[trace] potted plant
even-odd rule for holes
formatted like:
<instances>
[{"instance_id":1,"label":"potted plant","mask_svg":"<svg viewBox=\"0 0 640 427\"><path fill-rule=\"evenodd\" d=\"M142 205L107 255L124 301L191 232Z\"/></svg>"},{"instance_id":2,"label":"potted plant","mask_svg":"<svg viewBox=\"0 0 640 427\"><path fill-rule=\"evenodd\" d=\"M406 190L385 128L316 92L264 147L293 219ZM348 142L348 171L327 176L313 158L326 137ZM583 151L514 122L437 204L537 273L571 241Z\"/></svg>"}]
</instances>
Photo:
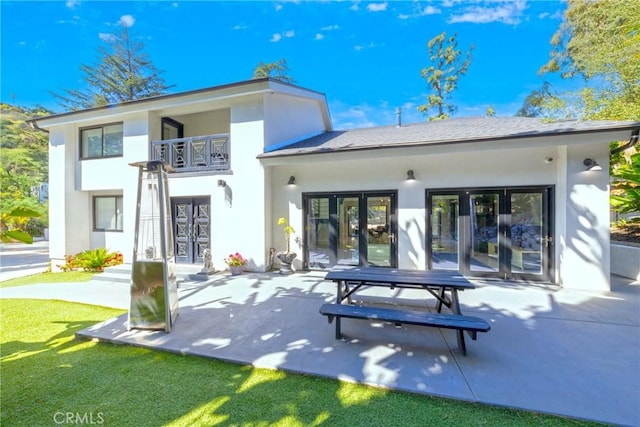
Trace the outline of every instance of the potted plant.
<instances>
[{"instance_id":1,"label":"potted plant","mask_svg":"<svg viewBox=\"0 0 640 427\"><path fill-rule=\"evenodd\" d=\"M241 274L244 269L245 264L246 265L247 261L240 253L236 252L235 254L229 254L227 258L225 258L225 262L229 267L231 274L235 276Z\"/></svg>"},{"instance_id":2,"label":"potted plant","mask_svg":"<svg viewBox=\"0 0 640 427\"><path fill-rule=\"evenodd\" d=\"M282 252L278 252L276 255L280 262L281 262L281 266L279 272L281 274L291 274L294 272L291 266L292 262L296 258L297 254L295 252L291 252L290 247L290 237L295 231L293 227L289 225L287 220L284 218L279 218L277 225L282 226L284 234L286 251Z\"/></svg>"}]
</instances>

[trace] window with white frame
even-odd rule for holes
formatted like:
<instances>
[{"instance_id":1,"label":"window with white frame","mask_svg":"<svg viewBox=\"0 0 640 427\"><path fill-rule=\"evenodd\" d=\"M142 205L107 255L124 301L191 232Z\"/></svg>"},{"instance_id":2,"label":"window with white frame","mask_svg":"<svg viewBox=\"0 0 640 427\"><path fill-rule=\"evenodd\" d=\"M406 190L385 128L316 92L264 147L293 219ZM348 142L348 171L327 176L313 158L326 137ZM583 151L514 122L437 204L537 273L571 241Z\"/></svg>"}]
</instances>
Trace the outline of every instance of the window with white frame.
<instances>
[{"instance_id":1,"label":"window with white frame","mask_svg":"<svg viewBox=\"0 0 640 427\"><path fill-rule=\"evenodd\" d=\"M94 196L93 201L94 223L94 231L123 231L123 196Z\"/></svg>"},{"instance_id":2,"label":"window with white frame","mask_svg":"<svg viewBox=\"0 0 640 427\"><path fill-rule=\"evenodd\" d=\"M80 157L84 159L105 157L122 156L123 152L123 123L112 124L81 129L80 133L81 147Z\"/></svg>"}]
</instances>

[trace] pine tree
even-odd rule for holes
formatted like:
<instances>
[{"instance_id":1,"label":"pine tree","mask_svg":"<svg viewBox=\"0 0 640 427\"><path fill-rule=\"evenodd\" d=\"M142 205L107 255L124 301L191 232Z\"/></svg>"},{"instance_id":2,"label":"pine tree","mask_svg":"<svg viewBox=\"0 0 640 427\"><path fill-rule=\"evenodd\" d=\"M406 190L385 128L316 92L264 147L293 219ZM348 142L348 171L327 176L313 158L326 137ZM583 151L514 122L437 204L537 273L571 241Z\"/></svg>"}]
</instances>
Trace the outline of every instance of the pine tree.
<instances>
[{"instance_id":1,"label":"pine tree","mask_svg":"<svg viewBox=\"0 0 640 427\"><path fill-rule=\"evenodd\" d=\"M455 105L448 103L447 99L456 88L460 77L466 74L471 63L471 54L474 46L470 47L465 56L461 57L462 51L458 50L457 35L447 36L445 31L429 41L427 45L429 57L432 65L421 70L421 75L432 89L432 93L428 95L428 103L418 106L418 110L426 115L429 110L435 108L438 114L429 116L429 120L439 120L447 118L456 111Z\"/></svg>"},{"instance_id":2,"label":"pine tree","mask_svg":"<svg viewBox=\"0 0 640 427\"><path fill-rule=\"evenodd\" d=\"M144 44L140 41L131 39L127 26L123 26L121 35L106 41L107 45L99 46L97 50L99 57L98 62L93 64L81 64L80 69L89 88L82 90L75 90L65 89L63 94L53 93L65 110L76 110L121 103L129 101L161 95L174 86L167 86L161 76L162 72L155 67L144 51Z\"/></svg>"}]
</instances>

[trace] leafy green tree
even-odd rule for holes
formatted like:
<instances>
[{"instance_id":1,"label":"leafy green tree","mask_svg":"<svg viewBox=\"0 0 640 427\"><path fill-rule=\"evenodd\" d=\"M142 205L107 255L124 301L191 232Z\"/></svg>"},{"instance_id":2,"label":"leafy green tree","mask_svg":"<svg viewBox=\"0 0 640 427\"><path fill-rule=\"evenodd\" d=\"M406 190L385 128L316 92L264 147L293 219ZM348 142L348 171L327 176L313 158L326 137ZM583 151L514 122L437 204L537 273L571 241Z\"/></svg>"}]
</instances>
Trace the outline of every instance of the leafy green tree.
<instances>
[{"instance_id":1,"label":"leafy green tree","mask_svg":"<svg viewBox=\"0 0 640 427\"><path fill-rule=\"evenodd\" d=\"M553 102L560 102L558 97L554 92L550 83L545 81L540 89L534 90L526 97L521 108L517 111L516 116L521 117L544 117L548 118L549 113L556 109L551 106Z\"/></svg>"},{"instance_id":2,"label":"leafy green tree","mask_svg":"<svg viewBox=\"0 0 640 427\"><path fill-rule=\"evenodd\" d=\"M623 162L612 171L612 176L614 180L611 186L611 205L613 210L623 214L627 213L640 212L640 152L632 155L629 163Z\"/></svg>"},{"instance_id":3,"label":"leafy green tree","mask_svg":"<svg viewBox=\"0 0 640 427\"><path fill-rule=\"evenodd\" d=\"M167 86L161 76L162 72L155 67L144 51L144 44L140 41L131 38L127 27L123 25L121 35L106 41L107 45L97 47L99 61L93 64L81 64L80 69L84 75L84 79L88 87L82 90L70 89L65 89L63 94L53 93L65 110L77 110L119 103L161 95L174 86Z\"/></svg>"},{"instance_id":4,"label":"leafy green tree","mask_svg":"<svg viewBox=\"0 0 640 427\"><path fill-rule=\"evenodd\" d=\"M3 240L14 239L26 242L31 242L30 233L39 233L47 224L47 206L40 204L32 192L32 187L37 187L48 180L48 138L46 133L33 129L26 123L26 119L51 114L40 107L33 109L26 109L6 104L0 104L0 132L2 136L2 145L0 149L0 222L1 236Z\"/></svg>"},{"instance_id":5,"label":"leafy green tree","mask_svg":"<svg viewBox=\"0 0 640 427\"><path fill-rule=\"evenodd\" d=\"M426 115L430 109L436 109L436 114L429 116L429 120L438 120L447 118L456 111L455 105L447 102L450 95L457 87L459 79L467 73L472 60L471 54L474 48L473 44L465 54L458 49L457 34L448 37L444 32L429 40L427 44L430 66L421 70L421 77L425 79L432 92L427 96L427 103L418 106L418 110Z\"/></svg>"},{"instance_id":6,"label":"leafy green tree","mask_svg":"<svg viewBox=\"0 0 640 427\"><path fill-rule=\"evenodd\" d=\"M260 62L257 65L254 69L253 74L253 79L265 78L269 77L288 83L295 83L295 81L289 74L289 70L288 65L286 59L282 58L275 62L268 63Z\"/></svg>"},{"instance_id":7,"label":"leafy green tree","mask_svg":"<svg viewBox=\"0 0 640 427\"><path fill-rule=\"evenodd\" d=\"M485 116L488 117L494 117L496 114L495 107L494 109L493 105L489 105L486 109L485 112Z\"/></svg>"},{"instance_id":8,"label":"leafy green tree","mask_svg":"<svg viewBox=\"0 0 640 427\"><path fill-rule=\"evenodd\" d=\"M585 82L585 88L575 94L563 95L566 100L564 105L555 105L555 108L563 108L569 105L575 109L577 118L590 119L640 119L640 32L640 1L617 0L599 1L569 0L563 21L551 40L552 48L549 61L541 68L541 74L559 72L563 78L582 77Z\"/></svg>"}]
</instances>

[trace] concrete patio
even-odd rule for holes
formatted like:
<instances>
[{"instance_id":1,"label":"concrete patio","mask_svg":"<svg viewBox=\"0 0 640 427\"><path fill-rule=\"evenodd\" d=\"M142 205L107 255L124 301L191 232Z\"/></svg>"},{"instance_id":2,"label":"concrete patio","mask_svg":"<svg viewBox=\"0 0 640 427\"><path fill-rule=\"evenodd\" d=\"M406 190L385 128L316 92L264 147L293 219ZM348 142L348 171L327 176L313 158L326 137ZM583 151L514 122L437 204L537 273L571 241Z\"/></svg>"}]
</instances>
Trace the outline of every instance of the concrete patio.
<instances>
[{"instance_id":1,"label":"concrete patio","mask_svg":"<svg viewBox=\"0 0 640 427\"><path fill-rule=\"evenodd\" d=\"M468 356L462 356L458 350L454 331L420 327L411 327L349 319L343 320L342 331L349 339L334 340L334 326L318 313L319 305L335 298L335 284L323 280L324 273L302 273L286 276L270 273L248 273L235 277L220 272L205 283L183 283L179 288L180 314L171 333L126 329L126 314L78 332L79 337L140 346L184 354L191 354L256 366L310 374L418 393L530 410L621 425L640 426L640 283L614 277L614 292L584 292L540 285L476 281L477 289L460 293L463 313L486 319L493 326L490 332L478 335L478 341L467 340ZM74 300L74 293L86 303L92 293L98 304L128 307L127 284L91 283L59 285L57 298ZM391 296L403 305L413 305L425 294L412 291L377 290L361 297L373 301L387 300ZM19 297L28 289L8 288L2 290L2 297ZM48 297L46 289L33 285L31 297ZM77 293L77 288L94 286L94 292Z\"/></svg>"}]
</instances>

